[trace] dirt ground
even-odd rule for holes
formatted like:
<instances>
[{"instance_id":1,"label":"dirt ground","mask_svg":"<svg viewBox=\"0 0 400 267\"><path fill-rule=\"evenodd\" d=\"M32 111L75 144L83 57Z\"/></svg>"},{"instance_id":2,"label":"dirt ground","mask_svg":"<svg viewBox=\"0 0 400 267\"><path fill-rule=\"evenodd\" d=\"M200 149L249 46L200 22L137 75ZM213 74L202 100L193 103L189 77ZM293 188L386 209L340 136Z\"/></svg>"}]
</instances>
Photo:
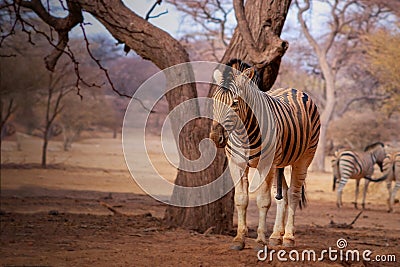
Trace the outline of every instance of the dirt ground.
<instances>
[{"instance_id":1,"label":"dirt ground","mask_svg":"<svg viewBox=\"0 0 400 267\"><path fill-rule=\"evenodd\" d=\"M105 138L90 139L74 144L70 152L61 151L61 142L50 143L49 160L51 166L47 169L38 168L40 157L40 140L25 136L19 141L21 147L18 151L15 140L4 140L1 149L1 226L0 265L5 266L193 266L280 266L288 264L295 266L400 266L400 204L395 205L396 213L388 214L386 205L387 193L385 184L376 184L369 189L367 200L367 209L363 211L351 228L340 228L340 224L350 224L360 211L353 208L354 182L350 181L344 191L344 208L336 209L335 200L336 196L332 189L332 173L309 173L307 186L308 206L297 213L296 250L301 254L305 250L314 250L318 258L323 250L335 249L344 253L348 250L371 251L370 261L332 260L325 253L322 261L292 261L288 254L294 252L285 248L287 262L280 261L275 254L271 260L262 261L258 259L254 241L258 218L254 195L252 195L248 214L249 236L244 251L230 251L232 236L227 235L203 234L188 230L167 228L162 221L166 205L146 195L131 178L125 164L120 139ZM148 140L152 159L167 179L173 179L176 170L165 161L159 150L158 138L154 137ZM274 203L267 217L267 235L272 232L275 210ZM346 239L347 247L338 250L337 239ZM378 262L377 259L386 259L393 262ZM278 251L283 247L267 247Z\"/></svg>"}]
</instances>

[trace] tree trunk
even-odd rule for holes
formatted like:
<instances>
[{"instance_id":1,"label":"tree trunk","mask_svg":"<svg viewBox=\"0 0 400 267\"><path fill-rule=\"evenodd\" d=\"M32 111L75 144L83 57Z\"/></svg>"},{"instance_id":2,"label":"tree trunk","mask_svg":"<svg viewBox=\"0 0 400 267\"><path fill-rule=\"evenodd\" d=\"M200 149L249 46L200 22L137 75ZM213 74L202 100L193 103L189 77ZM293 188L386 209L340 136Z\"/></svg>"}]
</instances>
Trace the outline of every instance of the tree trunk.
<instances>
[{"instance_id":1,"label":"tree trunk","mask_svg":"<svg viewBox=\"0 0 400 267\"><path fill-rule=\"evenodd\" d=\"M167 207L165 219L172 225L185 225L197 230L204 231L210 227L215 227L214 232L219 233L228 231L232 228L233 210L234 212L233 200L234 190L220 200L210 205L200 207L184 209L172 207ZM270 28L273 34L280 35L287 13L291 1L273 1L247 0L245 8L247 20L252 30L252 34L256 42L260 50L268 50L271 43L271 32L264 30L265 21L271 24ZM226 62L233 58L239 58L251 63L240 33L237 28L223 57L222 62ZM258 70L263 74L263 91L267 91L271 88L277 77L281 58L280 58ZM211 178L210 182L221 174L227 166L227 159L222 149L219 149L217 156L207 173L199 173L200 177L206 177L211 174ZM199 134L193 137L197 140L193 143L185 142L190 145L197 144L203 137L208 137L209 127L209 122L207 126L198 131ZM197 211L199 216L192 217L191 213ZM178 176L186 176L186 174L178 172ZM187 180L183 185L186 185L191 180ZM213 214L219 217L210 218ZM185 180L178 181L177 177L176 184ZM197 145L192 148L197 149ZM210 219L212 220L210 225Z\"/></svg>"},{"instance_id":2,"label":"tree trunk","mask_svg":"<svg viewBox=\"0 0 400 267\"><path fill-rule=\"evenodd\" d=\"M291 0L273 1L275 0L247 0L245 4L245 14L251 33L256 45L261 51L274 49L277 40L275 37L281 34L291 2ZM221 61L225 63L232 58L238 58L250 63L252 63L248 50L243 41L241 34L237 26L234 32L232 39ZM274 84L278 74L281 61L281 57L277 57L275 61L269 63L261 68L257 68L262 78L263 84L263 88L259 88L263 91L268 91Z\"/></svg>"},{"instance_id":3,"label":"tree trunk","mask_svg":"<svg viewBox=\"0 0 400 267\"><path fill-rule=\"evenodd\" d=\"M42 168L47 168L47 150L49 138L49 133L50 129L46 127L44 134L43 140L42 155L42 159L41 164Z\"/></svg>"},{"instance_id":4,"label":"tree trunk","mask_svg":"<svg viewBox=\"0 0 400 267\"><path fill-rule=\"evenodd\" d=\"M312 167L313 171L325 172L326 136L327 129L332 116L336 100L335 99L335 76L332 69L329 65L325 53L317 56L318 57L322 72L324 76L326 83L326 104L320 118L321 124L319 141L316 153L313 162Z\"/></svg>"},{"instance_id":5,"label":"tree trunk","mask_svg":"<svg viewBox=\"0 0 400 267\"><path fill-rule=\"evenodd\" d=\"M102 23L116 39L124 43L131 48L143 58L150 60L162 70L178 64L190 61L188 54L178 41L167 33L151 24L134 13L119 1L106 0L104 1L94 1L89 4L85 1L80 1L83 9L90 13ZM165 222L170 225L203 231L211 227L215 227L214 232L220 233L232 229L233 211L232 195L228 194L227 196L206 206L187 208L168 206L165 213ZM182 154L189 159L195 159L199 156L198 143L208 136L210 121L200 119L186 125L179 134L176 130L179 119L170 121L175 135L180 134L178 140ZM213 165L201 172L195 173L178 170L175 184L189 187L210 183L221 174L225 164L223 151L219 151ZM184 101L197 97L196 87L192 83L175 88L166 95L170 111ZM193 119L200 114L199 107L192 107Z\"/></svg>"}]
</instances>

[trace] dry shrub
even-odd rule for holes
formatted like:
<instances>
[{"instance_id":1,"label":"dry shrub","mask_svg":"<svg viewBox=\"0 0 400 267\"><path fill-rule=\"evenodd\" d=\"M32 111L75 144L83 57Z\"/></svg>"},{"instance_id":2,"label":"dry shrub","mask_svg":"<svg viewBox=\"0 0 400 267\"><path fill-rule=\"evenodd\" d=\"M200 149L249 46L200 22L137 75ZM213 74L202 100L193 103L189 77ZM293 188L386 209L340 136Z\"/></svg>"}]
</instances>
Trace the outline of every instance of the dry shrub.
<instances>
[{"instance_id":1,"label":"dry shrub","mask_svg":"<svg viewBox=\"0 0 400 267\"><path fill-rule=\"evenodd\" d=\"M398 134L400 131L400 114L394 114L389 118L380 113L369 110L362 111L364 112L349 111L344 116L333 121L330 125L328 131L328 138L333 144L331 149L334 150L341 148L349 148L358 150L362 150L369 144L379 141L384 142L386 146L388 144L394 147L399 147L399 138Z\"/></svg>"}]
</instances>

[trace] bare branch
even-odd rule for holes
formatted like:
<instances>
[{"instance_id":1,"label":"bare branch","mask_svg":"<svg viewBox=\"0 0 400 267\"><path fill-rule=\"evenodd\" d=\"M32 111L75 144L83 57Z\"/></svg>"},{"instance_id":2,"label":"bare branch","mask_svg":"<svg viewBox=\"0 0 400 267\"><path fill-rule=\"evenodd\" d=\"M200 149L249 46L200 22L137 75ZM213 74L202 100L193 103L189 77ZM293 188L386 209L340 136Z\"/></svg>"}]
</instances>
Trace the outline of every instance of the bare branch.
<instances>
[{"instance_id":1,"label":"bare branch","mask_svg":"<svg viewBox=\"0 0 400 267\"><path fill-rule=\"evenodd\" d=\"M33 11L47 24L56 30L58 34L58 42L53 51L45 58L46 66L50 71L54 71L54 69L60 57L64 52L69 40L68 35L70 30L83 21L83 17L81 7L76 3L72 1L67 1L67 5L69 13L67 17L63 18L58 18L50 15L49 11L45 8L40 0L34 0L28 1L16 0L17 5L27 8Z\"/></svg>"},{"instance_id":2,"label":"bare branch","mask_svg":"<svg viewBox=\"0 0 400 267\"><path fill-rule=\"evenodd\" d=\"M149 19L157 18L163 15L168 14L168 10L165 10L165 11L158 13L160 14L149 16L148 20Z\"/></svg>"},{"instance_id":3,"label":"bare branch","mask_svg":"<svg viewBox=\"0 0 400 267\"><path fill-rule=\"evenodd\" d=\"M316 53L318 55L322 53L322 52L320 47L314 38L311 34L309 29L303 17L303 14L310 9L310 2L309 0L305 0L305 5L304 7L300 7L298 0L296 0L295 3L299 11L297 15L298 20L302 29L304 33L306 38L309 42Z\"/></svg>"},{"instance_id":4,"label":"bare branch","mask_svg":"<svg viewBox=\"0 0 400 267\"><path fill-rule=\"evenodd\" d=\"M342 116L350 107L353 103L366 100L377 100L381 101L390 98L390 96L388 95L362 95L364 96L355 97L350 99L346 102L341 110L337 112L338 116Z\"/></svg>"},{"instance_id":5,"label":"bare branch","mask_svg":"<svg viewBox=\"0 0 400 267\"><path fill-rule=\"evenodd\" d=\"M156 0L156 1L147 13L145 17L145 20L149 20L151 17L152 19L151 14L154 10L156 6L161 4L162 0Z\"/></svg>"},{"instance_id":6,"label":"bare branch","mask_svg":"<svg viewBox=\"0 0 400 267\"><path fill-rule=\"evenodd\" d=\"M3 129L3 127L6 123L12 114L16 111L17 107L18 106L14 104L14 98L10 99L8 103L8 107L6 112L4 118L2 116L1 121L0 129ZM4 101L0 100L1 102L1 113L3 113L3 102Z\"/></svg>"},{"instance_id":7,"label":"bare branch","mask_svg":"<svg viewBox=\"0 0 400 267\"><path fill-rule=\"evenodd\" d=\"M115 88L114 84L111 79L107 69L103 67L99 60L95 58L90 48L90 44L87 37L85 29L82 23L80 25L84 38L86 45L86 49L90 57L104 73L106 77L108 82L110 85L113 91L117 93L120 96L131 98L131 96L125 94L120 92Z\"/></svg>"}]
</instances>

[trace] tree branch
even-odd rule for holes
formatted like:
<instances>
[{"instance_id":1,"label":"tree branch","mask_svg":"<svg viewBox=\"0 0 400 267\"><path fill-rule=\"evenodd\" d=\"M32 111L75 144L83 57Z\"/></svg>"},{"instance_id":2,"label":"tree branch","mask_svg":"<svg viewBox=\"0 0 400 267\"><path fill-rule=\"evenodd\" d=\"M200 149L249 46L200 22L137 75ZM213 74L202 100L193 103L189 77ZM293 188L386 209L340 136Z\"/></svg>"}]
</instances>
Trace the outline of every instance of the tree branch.
<instances>
[{"instance_id":1,"label":"tree branch","mask_svg":"<svg viewBox=\"0 0 400 267\"><path fill-rule=\"evenodd\" d=\"M243 4L243 0L233 0L233 4L237 21L239 31L241 35L249 56L252 64L261 69L278 59L280 60L286 51L288 47L288 42L281 40L279 36L274 33L270 28L271 24L269 21L266 21L263 26L264 30L268 31L270 38L270 46L265 48L264 52L258 47L252 35L246 18Z\"/></svg>"},{"instance_id":2,"label":"tree branch","mask_svg":"<svg viewBox=\"0 0 400 267\"><path fill-rule=\"evenodd\" d=\"M69 13L67 17L63 18L58 18L51 15L45 8L40 0L35 0L27 1L17 0L16 2L18 5L29 9L36 13L44 22L50 26L55 29L58 34L58 42L53 51L49 55L45 57L46 68L53 72L56 65L60 57L64 52L69 40L69 31L77 25L83 22L83 18L82 11L80 5L72 1L67 1L67 6Z\"/></svg>"},{"instance_id":3,"label":"tree branch","mask_svg":"<svg viewBox=\"0 0 400 267\"><path fill-rule=\"evenodd\" d=\"M363 96L355 97L349 100L345 103L343 108L339 111L337 113L338 116L342 116L349 108L352 104L359 101L368 100L384 100L390 98L390 96L386 95L365 95Z\"/></svg>"},{"instance_id":4,"label":"tree branch","mask_svg":"<svg viewBox=\"0 0 400 267\"><path fill-rule=\"evenodd\" d=\"M295 3L297 7L299 10L297 16L298 20L308 42L309 42L316 53L318 55L320 55L322 53L321 48L311 34L305 21L302 14L310 9L310 2L309 0L305 0L305 5L304 7L300 7L298 0L296 0Z\"/></svg>"},{"instance_id":5,"label":"tree branch","mask_svg":"<svg viewBox=\"0 0 400 267\"><path fill-rule=\"evenodd\" d=\"M7 110L5 116L1 118L1 122L0 129L3 129L3 127L6 123L12 114L16 111L17 107L17 105L14 105L14 100L12 97L9 101ZM3 103L1 99L1 113L3 113Z\"/></svg>"},{"instance_id":6,"label":"tree branch","mask_svg":"<svg viewBox=\"0 0 400 267\"><path fill-rule=\"evenodd\" d=\"M145 17L145 20L149 20L150 18L154 18L151 15L151 14L154 10L156 6L156 5L160 5L162 1L163 0L156 0L156 1L147 13Z\"/></svg>"}]
</instances>

